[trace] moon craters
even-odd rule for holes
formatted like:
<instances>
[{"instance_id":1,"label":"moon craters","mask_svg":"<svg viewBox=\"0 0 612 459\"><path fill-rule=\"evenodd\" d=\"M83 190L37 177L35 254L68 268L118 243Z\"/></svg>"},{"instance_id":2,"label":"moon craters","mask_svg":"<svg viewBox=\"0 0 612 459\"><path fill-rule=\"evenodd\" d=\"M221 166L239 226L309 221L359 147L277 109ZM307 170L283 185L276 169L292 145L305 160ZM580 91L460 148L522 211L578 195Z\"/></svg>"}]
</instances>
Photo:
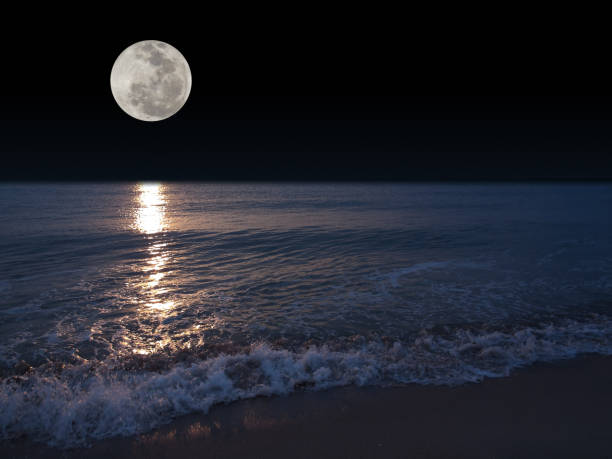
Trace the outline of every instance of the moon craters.
<instances>
[{"instance_id":1,"label":"moon craters","mask_svg":"<svg viewBox=\"0 0 612 459\"><path fill-rule=\"evenodd\" d=\"M191 74L188 64L180 52L171 46L162 42L149 40L137 43L127 48L117 59L111 73L111 89L118 104L128 114L136 118L147 121L154 121L161 120L173 115L183 106L189 95L191 87Z\"/></svg>"}]
</instances>

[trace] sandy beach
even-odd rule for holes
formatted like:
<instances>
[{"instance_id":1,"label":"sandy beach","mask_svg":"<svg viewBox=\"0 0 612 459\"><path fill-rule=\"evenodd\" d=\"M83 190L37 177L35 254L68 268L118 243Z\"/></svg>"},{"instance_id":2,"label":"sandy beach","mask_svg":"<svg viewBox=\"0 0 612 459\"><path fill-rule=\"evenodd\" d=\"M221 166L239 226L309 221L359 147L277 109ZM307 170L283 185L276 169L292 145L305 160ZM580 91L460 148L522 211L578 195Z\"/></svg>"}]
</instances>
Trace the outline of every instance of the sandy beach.
<instances>
[{"instance_id":1,"label":"sandy beach","mask_svg":"<svg viewBox=\"0 0 612 459\"><path fill-rule=\"evenodd\" d=\"M260 398L214 407L207 415L187 415L157 430L138 436L100 441L85 449L59 450L34 444L25 439L1 444L0 455L5 458L79 457L188 458L274 457L329 457L500 458L523 457L612 457L612 446L609 435L612 430L612 357L585 356L576 359L524 368L507 377L454 387L412 386L380 389L349 387L315 393L303 392L286 397Z\"/></svg>"}]
</instances>

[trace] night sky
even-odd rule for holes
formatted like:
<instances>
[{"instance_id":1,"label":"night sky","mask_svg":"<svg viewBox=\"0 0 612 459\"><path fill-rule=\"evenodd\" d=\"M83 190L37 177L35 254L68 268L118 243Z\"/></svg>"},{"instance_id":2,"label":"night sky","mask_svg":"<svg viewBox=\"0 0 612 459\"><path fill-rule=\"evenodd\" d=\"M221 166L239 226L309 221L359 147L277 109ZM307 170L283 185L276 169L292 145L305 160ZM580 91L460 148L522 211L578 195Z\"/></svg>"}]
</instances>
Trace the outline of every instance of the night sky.
<instances>
[{"instance_id":1,"label":"night sky","mask_svg":"<svg viewBox=\"0 0 612 459\"><path fill-rule=\"evenodd\" d=\"M186 38L176 32L155 33L155 27L118 37L118 32L84 26L74 30L60 26L41 30L9 48L4 55L12 70L2 72L3 98L0 113L0 180L388 180L612 180L612 96L569 96L599 89L571 78L550 80L543 65L541 74L533 64L539 57L531 56L509 66L503 59L469 59L451 49L445 54L407 53L400 43L372 51L370 40L337 41L279 39L264 33L235 41L205 33ZM190 99L177 115L164 121L147 123L132 119L117 106L110 91L110 71L116 57L126 46L144 39L158 39L172 44L186 56L194 76ZM506 92L510 94L558 94L537 96L516 95L490 96ZM526 74L534 76L530 86Z\"/></svg>"}]
</instances>

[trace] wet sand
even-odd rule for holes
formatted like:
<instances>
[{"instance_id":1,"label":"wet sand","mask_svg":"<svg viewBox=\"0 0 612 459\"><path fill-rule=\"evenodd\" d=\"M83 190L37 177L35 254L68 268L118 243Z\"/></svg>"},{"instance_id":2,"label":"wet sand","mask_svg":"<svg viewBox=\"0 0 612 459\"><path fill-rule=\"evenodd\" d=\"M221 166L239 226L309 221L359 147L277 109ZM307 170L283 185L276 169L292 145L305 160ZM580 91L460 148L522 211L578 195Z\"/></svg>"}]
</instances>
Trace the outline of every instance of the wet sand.
<instances>
[{"instance_id":1,"label":"wet sand","mask_svg":"<svg viewBox=\"0 0 612 459\"><path fill-rule=\"evenodd\" d=\"M604 458L612 455L612 357L585 356L576 359L550 364L540 364L516 371L512 376L454 387L413 386L381 389L349 387L314 393L304 392L284 397L251 399L213 408L209 414L185 416L155 431L134 437L109 439L95 443L91 448L62 451L37 445L27 440L0 443L0 457L103 458L229 458L233 457L276 458L366 458L370 457L449 458L575 457Z\"/></svg>"}]
</instances>

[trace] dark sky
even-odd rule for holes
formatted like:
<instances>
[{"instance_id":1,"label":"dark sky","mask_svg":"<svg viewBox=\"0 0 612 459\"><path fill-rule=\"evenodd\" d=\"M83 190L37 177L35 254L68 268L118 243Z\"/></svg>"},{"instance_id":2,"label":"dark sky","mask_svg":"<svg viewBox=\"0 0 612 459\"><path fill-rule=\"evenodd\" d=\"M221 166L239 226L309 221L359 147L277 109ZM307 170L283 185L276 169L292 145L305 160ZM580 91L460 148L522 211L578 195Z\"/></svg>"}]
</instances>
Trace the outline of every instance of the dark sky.
<instances>
[{"instance_id":1,"label":"dark sky","mask_svg":"<svg viewBox=\"0 0 612 459\"><path fill-rule=\"evenodd\" d=\"M348 41L344 36L293 37L266 29L253 34L251 30L194 33L188 36L152 25L136 33L84 25L74 28L71 21L31 29L14 39L5 30L3 40L13 39L4 54L0 116L0 179L90 180L141 179L244 180L473 180L612 179L612 96L577 96L571 94L599 94L602 88L584 72L561 71L548 59L563 56L565 68L570 68L568 51L524 54L515 59L511 42L469 56L450 42L442 52L430 41L414 50L397 36L374 36L365 29ZM188 60L194 77L190 98L177 116L152 124L135 120L123 113L112 98L109 81L111 67L118 53L134 42L151 38L166 41L180 50Z\"/></svg>"}]
</instances>

